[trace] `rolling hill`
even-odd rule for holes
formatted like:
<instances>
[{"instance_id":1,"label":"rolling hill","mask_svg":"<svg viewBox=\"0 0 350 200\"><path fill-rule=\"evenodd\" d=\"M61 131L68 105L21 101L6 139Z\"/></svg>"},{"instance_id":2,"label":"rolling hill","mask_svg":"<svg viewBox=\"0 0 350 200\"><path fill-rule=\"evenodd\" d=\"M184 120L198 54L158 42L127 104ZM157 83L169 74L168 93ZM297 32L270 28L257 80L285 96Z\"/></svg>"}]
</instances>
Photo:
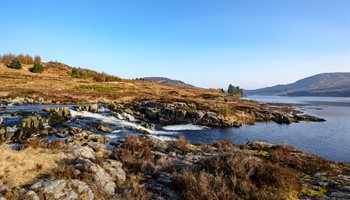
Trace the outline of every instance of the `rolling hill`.
<instances>
[{"instance_id":1,"label":"rolling hill","mask_svg":"<svg viewBox=\"0 0 350 200\"><path fill-rule=\"evenodd\" d=\"M142 79L149 81L154 82L165 85L170 86L179 87L183 87L192 88L195 86L186 83L182 81L178 80L175 80L164 77L145 77Z\"/></svg>"},{"instance_id":2,"label":"rolling hill","mask_svg":"<svg viewBox=\"0 0 350 200\"><path fill-rule=\"evenodd\" d=\"M302 79L290 84L283 85L279 85L253 90L245 90L246 95L264 95L287 96L337 96L350 97L350 73L346 72L338 73L325 73L319 74Z\"/></svg>"}]
</instances>

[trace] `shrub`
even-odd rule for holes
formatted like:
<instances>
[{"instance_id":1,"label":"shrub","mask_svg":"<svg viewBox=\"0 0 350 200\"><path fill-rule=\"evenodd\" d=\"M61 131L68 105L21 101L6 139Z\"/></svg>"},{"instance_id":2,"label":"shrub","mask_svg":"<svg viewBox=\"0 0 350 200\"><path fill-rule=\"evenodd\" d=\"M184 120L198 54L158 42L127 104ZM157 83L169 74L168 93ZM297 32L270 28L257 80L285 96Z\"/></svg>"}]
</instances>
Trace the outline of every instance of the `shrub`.
<instances>
[{"instance_id":1,"label":"shrub","mask_svg":"<svg viewBox=\"0 0 350 200\"><path fill-rule=\"evenodd\" d=\"M182 199L287 199L292 197L296 198L297 193L301 188L295 173L294 173L288 169L272 163L259 161L258 159L237 154L230 154L232 155L215 156L205 159L200 162L200 172L198 172L198 168L191 170L184 170L174 173L173 182L174 189L180 193Z\"/></svg>"},{"instance_id":2,"label":"shrub","mask_svg":"<svg viewBox=\"0 0 350 200\"><path fill-rule=\"evenodd\" d=\"M43 66L39 63L35 63L33 67L33 68L30 69L31 72L36 73L42 73L44 70Z\"/></svg>"},{"instance_id":3,"label":"shrub","mask_svg":"<svg viewBox=\"0 0 350 200\"><path fill-rule=\"evenodd\" d=\"M142 170L148 163L149 162L153 162L154 160L153 154L151 150L154 146L154 144L152 141L145 138L137 137L129 135L128 135L123 143L123 144L122 148L115 149L113 152L113 156L115 159L120 160L125 164L128 170L138 172L142 171Z\"/></svg>"},{"instance_id":4,"label":"shrub","mask_svg":"<svg viewBox=\"0 0 350 200\"><path fill-rule=\"evenodd\" d=\"M189 151L189 147L190 143L185 137L181 135L181 136L178 137L175 141L171 142L171 146L176 149L180 150L181 152L186 153Z\"/></svg>"},{"instance_id":5,"label":"shrub","mask_svg":"<svg viewBox=\"0 0 350 200\"><path fill-rule=\"evenodd\" d=\"M103 72L101 73L99 73L95 71L87 69L77 68L73 68L71 73L70 76L74 78L82 78L84 79L91 78L96 81L99 82L104 82L117 81L121 80L119 77L115 76L109 75Z\"/></svg>"},{"instance_id":6,"label":"shrub","mask_svg":"<svg viewBox=\"0 0 350 200\"><path fill-rule=\"evenodd\" d=\"M17 69L21 69L22 67L21 63L20 62L16 57L15 59L14 59L9 63L8 67L10 68Z\"/></svg>"}]
</instances>

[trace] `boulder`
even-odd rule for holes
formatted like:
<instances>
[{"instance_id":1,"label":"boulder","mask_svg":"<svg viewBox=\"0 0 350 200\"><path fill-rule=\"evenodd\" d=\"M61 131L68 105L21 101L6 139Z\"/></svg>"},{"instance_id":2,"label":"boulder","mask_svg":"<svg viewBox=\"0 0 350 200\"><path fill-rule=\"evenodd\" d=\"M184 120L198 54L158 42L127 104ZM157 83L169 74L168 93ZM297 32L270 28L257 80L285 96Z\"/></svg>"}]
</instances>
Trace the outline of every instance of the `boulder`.
<instances>
[{"instance_id":1,"label":"boulder","mask_svg":"<svg viewBox=\"0 0 350 200\"><path fill-rule=\"evenodd\" d=\"M95 184L100 188L107 194L110 195L114 195L115 193L116 186L114 182L114 179L100 166L94 163L87 159L78 158L75 162L75 163L74 167L81 172L85 172L90 173L92 177Z\"/></svg>"},{"instance_id":2,"label":"boulder","mask_svg":"<svg viewBox=\"0 0 350 200\"><path fill-rule=\"evenodd\" d=\"M0 116L0 123L1 125L3 121L3 117L1 116Z\"/></svg>"},{"instance_id":3,"label":"boulder","mask_svg":"<svg viewBox=\"0 0 350 200\"><path fill-rule=\"evenodd\" d=\"M125 181L126 179L126 174L124 170L122 168L122 163L118 161L109 159L105 162L104 161L104 166L108 171L112 178L117 180L120 181Z\"/></svg>"},{"instance_id":4,"label":"boulder","mask_svg":"<svg viewBox=\"0 0 350 200\"><path fill-rule=\"evenodd\" d=\"M90 187L84 182L74 179L72 180L41 180L30 187L31 190L44 195L45 199L65 200L69 199L70 200L74 200L83 199L92 200L94 199L94 195ZM38 196L33 193L32 192L31 196Z\"/></svg>"},{"instance_id":5,"label":"boulder","mask_svg":"<svg viewBox=\"0 0 350 200\"><path fill-rule=\"evenodd\" d=\"M75 157L80 157L88 159L95 159L95 156L93 154L93 149L91 149L91 148L87 146L83 146L73 150L72 152Z\"/></svg>"},{"instance_id":6,"label":"boulder","mask_svg":"<svg viewBox=\"0 0 350 200\"><path fill-rule=\"evenodd\" d=\"M71 116L69 108L65 107L60 107L62 108L47 108L43 109L44 111L49 112L51 113L48 121L50 126L55 126L64 124L69 120Z\"/></svg>"},{"instance_id":7,"label":"boulder","mask_svg":"<svg viewBox=\"0 0 350 200\"><path fill-rule=\"evenodd\" d=\"M23 129L27 129L36 130L41 129L43 125L42 126L41 118L38 116L30 116L22 119L21 128Z\"/></svg>"},{"instance_id":8,"label":"boulder","mask_svg":"<svg viewBox=\"0 0 350 200\"><path fill-rule=\"evenodd\" d=\"M91 104L93 105L88 105L78 106L77 109L78 111L82 111L97 112L98 110L98 104Z\"/></svg>"}]
</instances>

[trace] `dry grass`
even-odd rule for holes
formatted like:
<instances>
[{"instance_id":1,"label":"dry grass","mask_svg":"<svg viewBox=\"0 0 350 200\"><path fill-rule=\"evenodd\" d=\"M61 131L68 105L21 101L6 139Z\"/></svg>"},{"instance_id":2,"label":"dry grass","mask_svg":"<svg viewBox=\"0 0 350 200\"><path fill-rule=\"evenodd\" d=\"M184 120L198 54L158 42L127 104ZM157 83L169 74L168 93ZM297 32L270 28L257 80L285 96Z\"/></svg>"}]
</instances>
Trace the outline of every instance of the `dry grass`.
<instances>
[{"instance_id":1,"label":"dry grass","mask_svg":"<svg viewBox=\"0 0 350 200\"><path fill-rule=\"evenodd\" d=\"M193 171L185 170L175 173L173 184L174 188L180 193L182 199L219 200L220 199L283 199L296 198L301 188L295 173L286 168L280 166L269 162L263 162L255 158L243 156L239 154L232 155L220 156L216 156L202 160L201 165L202 169L199 173L197 170Z\"/></svg>"},{"instance_id":2,"label":"dry grass","mask_svg":"<svg viewBox=\"0 0 350 200\"><path fill-rule=\"evenodd\" d=\"M122 161L126 167L127 170L134 172L140 172L147 166L149 162L153 162L154 160L153 154L151 150L154 146L154 144L151 140L134 136L128 135L123 143L123 144L122 148L118 149L113 150L113 157L118 160Z\"/></svg>"},{"instance_id":3,"label":"dry grass","mask_svg":"<svg viewBox=\"0 0 350 200\"><path fill-rule=\"evenodd\" d=\"M8 146L4 145L0 147L0 185L6 184L7 185L15 186L28 184L32 182L41 175L45 174L49 172L56 167L56 162L61 159L59 155L52 153L51 149L35 148L35 149L30 147L19 151L13 150Z\"/></svg>"}]
</instances>

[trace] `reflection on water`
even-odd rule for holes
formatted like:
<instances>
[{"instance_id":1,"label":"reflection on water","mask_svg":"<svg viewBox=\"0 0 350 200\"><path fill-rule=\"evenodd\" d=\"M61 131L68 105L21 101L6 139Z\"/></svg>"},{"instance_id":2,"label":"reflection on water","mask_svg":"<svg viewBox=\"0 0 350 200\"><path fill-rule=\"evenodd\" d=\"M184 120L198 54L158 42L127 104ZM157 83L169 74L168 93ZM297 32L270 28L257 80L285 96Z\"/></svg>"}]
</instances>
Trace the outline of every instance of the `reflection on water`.
<instances>
[{"instance_id":1,"label":"reflection on water","mask_svg":"<svg viewBox=\"0 0 350 200\"><path fill-rule=\"evenodd\" d=\"M297 104L296 106L307 113L313 115L326 119L326 122L307 122L295 123L288 125L281 125L274 123L258 123L252 126L244 126L239 128L221 129L212 129L197 131L182 131L185 136L193 142L200 141L211 143L216 140L229 140L241 144L254 140L259 140L276 143L289 144L297 148L320 156L327 159L342 162L350 162L350 98L328 97L277 97L254 96L246 98L266 102Z\"/></svg>"}]
</instances>

